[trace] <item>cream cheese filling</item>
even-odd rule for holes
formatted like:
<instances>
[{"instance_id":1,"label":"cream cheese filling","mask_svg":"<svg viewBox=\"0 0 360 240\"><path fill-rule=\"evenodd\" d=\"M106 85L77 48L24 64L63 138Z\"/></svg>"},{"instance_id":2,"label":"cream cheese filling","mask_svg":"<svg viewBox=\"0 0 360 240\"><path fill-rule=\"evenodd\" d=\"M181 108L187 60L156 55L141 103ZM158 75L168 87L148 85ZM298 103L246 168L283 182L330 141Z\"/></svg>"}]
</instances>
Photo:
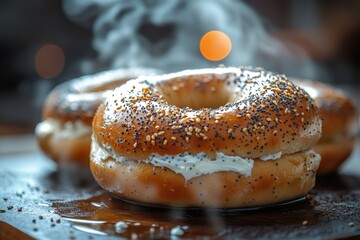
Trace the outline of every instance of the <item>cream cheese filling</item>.
<instances>
[{"instance_id":1,"label":"cream cheese filling","mask_svg":"<svg viewBox=\"0 0 360 240\"><path fill-rule=\"evenodd\" d=\"M205 153L202 152L195 155L187 153L177 155L173 156L166 155L164 156L154 155L148 158L145 162L153 164L155 166L162 167L166 167L183 176L185 180L189 180L195 177L199 176L213 173L221 171L230 171L237 172L241 174L246 176L250 176L252 168L253 168L254 160L247 158L243 158L236 156L229 156L219 152L216 153L216 159L212 160L207 157Z\"/></svg>"},{"instance_id":2,"label":"cream cheese filling","mask_svg":"<svg viewBox=\"0 0 360 240\"><path fill-rule=\"evenodd\" d=\"M195 177L222 171L231 171L239 173L246 176L250 176L254 164L254 160L250 158L244 158L237 156L229 156L217 151L215 160L208 158L204 152L193 155L195 154L186 153L175 155L160 155L154 154L142 162L144 162L159 167L166 167L183 176L187 181ZM126 162L130 160L113 152L112 148L109 146L105 146L101 147L94 139L92 140L91 151L92 161L98 164L107 159L110 158L114 159L119 162ZM277 159L281 157L282 153L280 151L279 153L267 155L259 159L264 161Z\"/></svg>"},{"instance_id":3,"label":"cream cheese filling","mask_svg":"<svg viewBox=\"0 0 360 240\"><path fill-rule=\"evenodd\" d=\"M277 152L279 153L271 154L260 157L260 160L266 161L270 160L274 160L280 158L282 156L282 152Z\"/></svg>"},{"instance_id":4,"label":"cream cheese filling","mask_svg":"<svg viewBox=\"0 0 360 240\"><path fill-rule=\"evenodd\" d=\"M79 120L73 122L67 121L69 122L63 122L56 120L52 119L48 119L38 123L35 129L35 135L40 138L44 138L52 134L54 138L63 139L71 139L86 136L91 134L92 130L91 126L88 125Z\"/></svg>"}]
</instances>

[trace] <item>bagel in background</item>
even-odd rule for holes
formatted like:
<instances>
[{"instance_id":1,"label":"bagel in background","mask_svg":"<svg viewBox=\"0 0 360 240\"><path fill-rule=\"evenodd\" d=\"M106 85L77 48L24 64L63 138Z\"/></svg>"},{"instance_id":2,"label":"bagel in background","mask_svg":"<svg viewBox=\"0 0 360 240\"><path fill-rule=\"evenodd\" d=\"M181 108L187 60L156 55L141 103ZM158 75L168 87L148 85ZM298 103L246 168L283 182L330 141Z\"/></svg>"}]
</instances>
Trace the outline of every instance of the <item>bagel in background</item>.
<instances>
[{"instance_id":1,"label":"bagel in background","mask_svg":"<svg viewBox=\"0 0 360 240\"><path fill-rule=\"evenodd\" d=\"M356 139L359 129L358 114L355 106L345 93L325 83L313 82L307 80L297 79L293 79L294 83L305 89L315 101L318 107L323 120L323 127L322 136L319 142L314 148L315 151L321 155L321 163L318 172L320 174L328 174L336 172L344 161L349 158L355 146Z\"/></svg>"},{"instance_id":2,"label":"bagel in background","mask_svg":"<svg viewBox=\"0 0 360 240\"><path fill-rule=\"evenodd\" d=\"M98 107L110 92L117 87L129 80L144 75L154 74L158 70L143 68L131 68L127 69L119 69L106 71L85 76L65 82L55 87L49 94L45 102L43 109L42 122L38 123L35 130L35 135L42 151L50 158L62 166L71 165L87 165L89 162L91 139L92 129L92 121Z\"/></svg>"}]
</instances>

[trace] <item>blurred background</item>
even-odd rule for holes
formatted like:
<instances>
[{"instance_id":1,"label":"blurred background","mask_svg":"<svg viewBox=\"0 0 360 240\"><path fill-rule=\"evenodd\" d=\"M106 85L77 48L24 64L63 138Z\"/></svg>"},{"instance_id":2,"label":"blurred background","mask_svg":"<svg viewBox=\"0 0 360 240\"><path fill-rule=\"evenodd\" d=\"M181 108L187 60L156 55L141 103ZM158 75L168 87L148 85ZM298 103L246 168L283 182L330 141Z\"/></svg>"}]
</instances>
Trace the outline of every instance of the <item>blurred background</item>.
<instances>
[{"instance_id":1,"label":"blurred background","mask_svg":"<svg viewBox=\"0 0 360 240\"><path fill-rule=\"evenodd\" d=\"M210 67L220 64L235 66L243 65L260 66L268 70L286 74L293 77L307 78L330 83L346 90L357 104L360 100L360 0L307 0L303 1L291 0L176 0L172 1L162 0L67 0L63 1L51 0L1 0L0 5L0 77L1 81L0 94L0 133L32 132L36 123L40 120L42 105L48 93L57 84L82 75L115 68L140 66L158 68L168 72L191 68ZM225 32L232 41L232 50L228 57L218 62L212 62L205 59L199 51L199 42L202 36L210 30L219 30Z\"/></svg>"}]
</instances>

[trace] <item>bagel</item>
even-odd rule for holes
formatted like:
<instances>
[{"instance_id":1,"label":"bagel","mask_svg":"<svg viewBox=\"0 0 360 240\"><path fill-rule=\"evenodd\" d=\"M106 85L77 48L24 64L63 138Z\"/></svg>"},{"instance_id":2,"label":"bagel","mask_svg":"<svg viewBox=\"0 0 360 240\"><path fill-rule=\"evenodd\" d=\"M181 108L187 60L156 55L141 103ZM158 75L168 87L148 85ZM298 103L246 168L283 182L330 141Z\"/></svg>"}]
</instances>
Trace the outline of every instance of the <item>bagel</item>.
<instances>
[{"instance_id":1,"label":"bagel","mask_svg":"<svg viewBox=\"0 0 360 240\"><path fill-rule=\"evenodd\" d=\"M307 91L315 101L318 107L323 120L323 126L322 137L314 149L317 152L321 155L321 163L317 174L328 174L336 172L344 161L350 156L354 148L357 134L359 130L358 123L358 114L355 106L349 98L341 91L325 83L313 82L306 80L300 80L298 79L293 81Z\"/></svg>"},{"instance_id":2,"label":"bagel","mask_svg":"<svg viewBox=\"0 0 360 240\"><path fill-rule=\"evenodd\" d=\"M49 94L44 104L42 120L35 128L35 135L42 151L49 157L61 165L87 165L89 161L90 150L92 129L91 124L97 109L100 104L113 89L130 79L136 78L142 75L154 74L156 71L152 69L140 68L132 68L130 69L120 69L107 71L85 76L62 83L53 89Z\"/></svg>"},{"instance_id":3,"label":"bagel","mask_svg":"<svg viewBox=\"0 0 360 240\"><path fill-rule=\"evenodd\" d=\"M166 75L144 77L130 81L113 91L99 108L94 118L90 168L97 182L104 188L124 199L144 203L171 206L225 208L258 206L290 200L305 195L314 186L315 176L320 160L319 155L310 149L316 144L321 135L321 119L315 103L304 90L290 82L286 76L260 70L252 70L244 68L215 68L209 69L190 70Z\"/></svg>"}]
</instances>

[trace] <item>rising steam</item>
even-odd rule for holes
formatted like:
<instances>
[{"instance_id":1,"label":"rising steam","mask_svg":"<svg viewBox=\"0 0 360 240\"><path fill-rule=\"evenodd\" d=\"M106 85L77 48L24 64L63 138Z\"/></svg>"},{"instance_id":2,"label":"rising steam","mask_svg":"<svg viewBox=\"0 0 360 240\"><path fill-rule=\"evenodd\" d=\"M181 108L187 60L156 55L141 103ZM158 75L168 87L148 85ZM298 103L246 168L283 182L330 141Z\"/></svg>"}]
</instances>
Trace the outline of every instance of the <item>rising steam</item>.
<instances>
[{"instance_id":1,"label":"rising steam","mask_svg":"<svg viewBox=\"0 0 360 240\"><path fill-rule=\"evenodd\" d=\"M69 18L81 24L92 26L94 35L93 46L98 54L98 59L92 63L93 69L124 67L136 67L140 66L158 68L167 71L174 71L192 68L209 67L215 66L221 63L232 66L246 65L257 66L294 76L313 78L317 76L313 63L298 49L292 47L291 51L277 40L268 34L256 13L244 3L239 0L109 0L64 0L64 9ZM203 58L199 50L199 42L202 36L210 30L219 30L224 32L231 38L233 45L232 51L228 57L220 62L210 62Z\"/></svg>"}]
</instances>

